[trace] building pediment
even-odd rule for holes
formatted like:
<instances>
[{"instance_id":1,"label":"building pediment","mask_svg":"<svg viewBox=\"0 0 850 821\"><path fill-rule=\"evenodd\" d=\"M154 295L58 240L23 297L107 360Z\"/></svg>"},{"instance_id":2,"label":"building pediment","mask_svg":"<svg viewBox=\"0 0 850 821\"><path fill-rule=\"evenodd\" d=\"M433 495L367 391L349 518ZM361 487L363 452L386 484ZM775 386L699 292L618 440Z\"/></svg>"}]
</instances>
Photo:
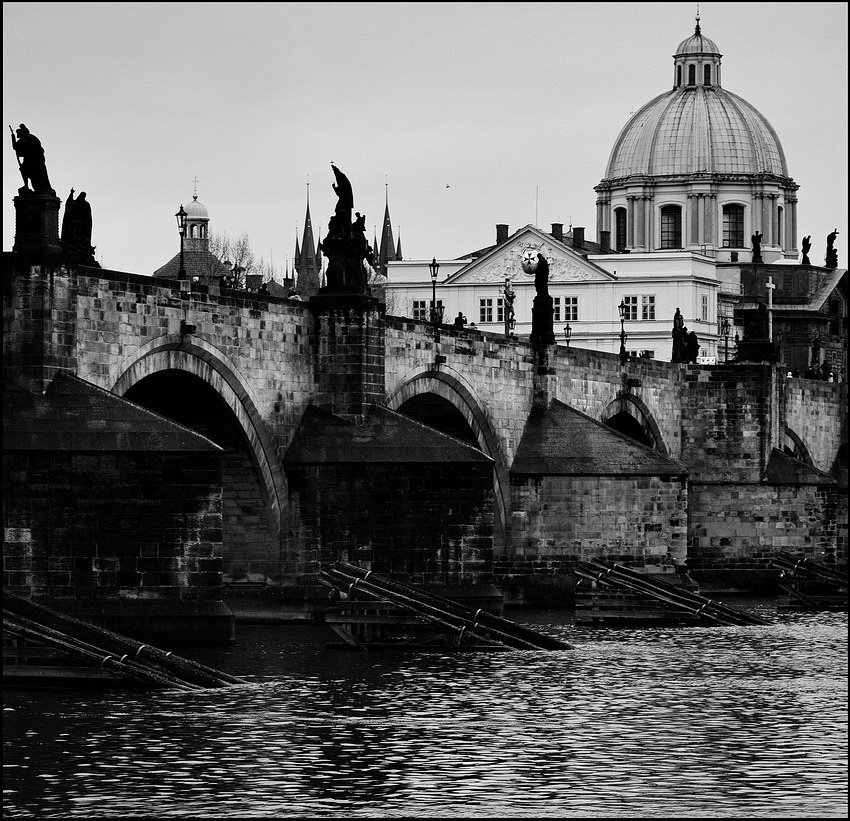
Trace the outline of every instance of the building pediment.
<instances>
[{"instance_id":1,"label":"building pediment","mask_svg":"<svg viewBox=\"0 0 850 821\"><path fill-rule=\"evenodd\" d=\"M526 226L507 240L447 279L446 284L503 283L507 277L516 283L528 282L533 283L534 275L525 273L521 266L522 255L529 249L539 250L549 262L549 282L610 281L616 279L613 275L599 267L554 238L531 226Z\"/></svg>"}]
</instances>

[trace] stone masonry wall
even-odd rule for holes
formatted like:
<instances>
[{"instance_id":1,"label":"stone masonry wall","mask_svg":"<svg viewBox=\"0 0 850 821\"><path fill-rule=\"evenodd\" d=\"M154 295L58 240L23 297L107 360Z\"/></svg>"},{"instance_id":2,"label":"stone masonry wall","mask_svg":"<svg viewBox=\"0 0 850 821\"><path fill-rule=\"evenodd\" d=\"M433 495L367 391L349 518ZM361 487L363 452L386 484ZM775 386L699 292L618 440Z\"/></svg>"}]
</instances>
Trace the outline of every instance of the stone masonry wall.
<instances>
[{"instance_id":1,"label":"stone masonry wall","mask_svg":"<svg viewBox=\"0 0 850 821\"><path fill-rule=\"evenodd\" d=\"M748 485L727 484L702 485L692 488L690 516L690 542L688 567L697 570L726 570L768 568L772 557L782 550L804 556L817 562L847 564L847 544L839 545L837 517L840 490L834 486Z\"/></svg>"},{"instance_id":2,"label":"stone masonry wall","mask_svg":"<svg viewBox=\"0 0 850 821\"><path fill-rule=\"evenodd\" d=\"M806 379L785 379L784 390L785 424L802 439L816 468L828 474L834 470L836 457L842 444L847 445L847 424L848 392L847 383L832 383Z\"/></svg>"},{"instance_id":3,"label":"stone masonry wall","mask_svg":"<svg viewBox=\"0 0 850 821\"><path fill-rule=\"evenodd\" d=\"M492 579L493 528L491 467L486 464L416 464L326 465L291 469L289 483L293 506L299 511L300 531L297 538L306 572L311 575L341 559L367 563L376 573L407 579L410 583L442 585L489 583Z\"/></svg>"},{"instance_id":4,"label":"stone masonry wall","mask_svg":"<svg viewBox=\"0 0 850 821\"><path fill-rule=\"evenodd\" d=\"M169 599L220 600L222 531L220 455L195 454L83 453L47 451L7 451L4 455L4 587L24 595L75 598Z\"/></svg>"},{"instance_id":5,"label":"stone masonry wall","mask_svg":"<svg viewBox=\"0 0 850 821\"><path fill-rule=\"evenodd\" d=\"M653 476L620 477L610 476L550 476L542 478L512 477L514 531L523 534L514 544L516 556L574 561L597 560L635 563L642 565L684 563L686 557L687 525L687 483L678 479Z\"/></svg>"}]
</instances>

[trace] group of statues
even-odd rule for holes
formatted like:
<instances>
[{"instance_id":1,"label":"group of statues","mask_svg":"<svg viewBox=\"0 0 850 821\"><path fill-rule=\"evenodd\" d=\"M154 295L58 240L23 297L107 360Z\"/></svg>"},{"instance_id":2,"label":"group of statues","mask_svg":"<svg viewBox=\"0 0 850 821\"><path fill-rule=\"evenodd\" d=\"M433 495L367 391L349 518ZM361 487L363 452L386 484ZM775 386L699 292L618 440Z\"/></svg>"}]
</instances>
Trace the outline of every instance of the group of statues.
<instances>
[{"instance_id":1,"label":"group of statues","mask_svg":"<svg viewBox=\"0 0 850 821\"><path fill-rule=\"evenodd\" d=\"M671 362L680 363L691 363L696 364L699 353L699 340L694 331L688 331L678 306L674 314L672 336L673 341Z\"/></svg>"},{"instance_id":2,"label":"group of statues","mask_svg":"<svg viewBox=\"0 0 850 821\"><path fill-rule=\"evenodd\" d=\"M71 188L66 200L60 235L60 243L63 257L68 265L80 264L99 267L94 257L95 247L91 245L92 225L91 207L84 191L74 197L75 189ZM56 196L56 192L51 186L46 166L44 149L39 139L22 122L17 129L10 128L12 146L18 160L23 185L18 192L20 196L37 195Z\"/></svg>"},{"instance_id":3,"label":"group of statues","mask_svg":"<svg viewBox=\"0 0 850 821\"><path fill-rule=\"evenodd\" d=\"M352 223L352 214L354 202L352 187L347 177L332 163L332 169L336 179L333 189L338 198L334 213L329 222L327 236L321 241L319 248L329 261L326 273L326 289L331 292L339 291L365 293L367 289L368 275L369 268L374 266L373 251L365 235L365 216L357 212Z\"/></svg>"}]
</instances>

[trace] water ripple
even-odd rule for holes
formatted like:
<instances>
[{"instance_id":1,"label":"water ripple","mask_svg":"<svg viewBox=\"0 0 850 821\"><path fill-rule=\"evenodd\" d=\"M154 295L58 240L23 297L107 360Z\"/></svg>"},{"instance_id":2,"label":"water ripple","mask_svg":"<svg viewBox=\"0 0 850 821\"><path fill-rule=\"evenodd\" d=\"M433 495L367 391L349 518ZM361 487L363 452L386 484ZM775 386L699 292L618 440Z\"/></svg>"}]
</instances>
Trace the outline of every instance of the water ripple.
<instances>
[{"instance_id":1,"label":"water ripple","mask_svg":"<svg viewBox=\"0 0 850 821\"><path fill-rule=\"evenodd\" d=\"M249 678L246 686L201 693L172 692L91 694L8 692L4 709L4 815L11 817L391 817L705 817L847 817L847 614L821 614L762 627L586 630L541 613L541 626L573 643L575 650L546 653L364 655L326 650L323 639L297 637L283 629L241 627L238 645L193 656Z\"/></svg>"}]
</instances>

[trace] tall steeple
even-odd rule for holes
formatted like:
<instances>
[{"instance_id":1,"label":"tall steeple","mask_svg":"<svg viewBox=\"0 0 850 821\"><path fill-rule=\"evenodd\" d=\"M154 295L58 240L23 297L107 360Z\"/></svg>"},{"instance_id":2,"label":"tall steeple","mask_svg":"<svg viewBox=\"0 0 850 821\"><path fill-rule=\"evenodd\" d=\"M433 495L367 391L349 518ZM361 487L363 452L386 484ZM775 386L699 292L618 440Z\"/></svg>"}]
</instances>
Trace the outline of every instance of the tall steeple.
<instances>
[{"instance_id":1,"label":"tall steeple","mask_svg":"<svg viewBox=\"0 0 850 821\"><path fill-rule=\"evenodd\" d=\"M387 276L387 262L397 260L396 249L393 236L388 204L388 184L385 183L385 211L380 248L377 257L377 270L382 276Z\"/></svg>"},{"instance_id":2,"label":"tall steeple","mask_svg":"<svg viewBox=\"0 0 850 821\"><path fill-rule=\"evenodd\" d=\"M296 288L300 296L305 299L313 295L319 290L320 284L319 264L317 266L316 249L313 237L309 198L309 181L307 187L307 201L304 230L299 254L296 244L296 257L294 265L298 275Z\"/></svg>"}]
</instances>

